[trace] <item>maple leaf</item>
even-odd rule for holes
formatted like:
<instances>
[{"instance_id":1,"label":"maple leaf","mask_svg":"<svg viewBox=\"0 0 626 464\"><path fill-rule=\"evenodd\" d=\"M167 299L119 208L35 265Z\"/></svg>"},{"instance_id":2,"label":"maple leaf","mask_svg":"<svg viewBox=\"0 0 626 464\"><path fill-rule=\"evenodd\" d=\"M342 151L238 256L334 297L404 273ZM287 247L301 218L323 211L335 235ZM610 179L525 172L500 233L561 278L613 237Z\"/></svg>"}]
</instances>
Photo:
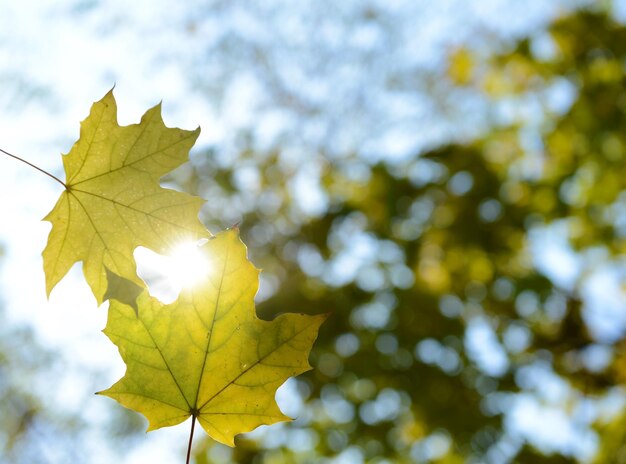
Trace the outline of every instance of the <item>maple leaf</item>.
<instances>
[{"instance_id":1,"label":"maple leaf","mask_svg":"<svg viewBox=\"0 0 626 464\"><path fill-rule=\"evenodd\" d=\"M125 406L141 413L149 419L149 430L180 423L193 415L209 435L219 442L233 446L235 434L249 431L260 425L289 420L279 409L274 399L275 391L287 378L309 370L308 355L325 315L284 314L271 321L263 321L256 317L253 298L258 288L258 270L247 260L246 249L235 229L218 234L201 248L211 268L203 284L182 291L177 301L169 305L164 305L144 291L137 299L138 310L112 299L105 334L116 344L127 367L126 375L110 388L99 393L113 398Z\"/></svg>"},{"instance_id":2,"label":"maple leaf","mask_svg":"<svg viewBox=\"0 0 626 464\"><path fill-rule=\"evenodd\" d=\"M141 286L146 286L137 275L133 252L136 247L143 246L163 254L178 242L187 239L192 240L210 235L198 220L198 211L204 200L189 195L160 187L159 181L162 176L187 161L189 152L201 130L189 131L166 127L161 117L160 104L147 111L139 124L119 126L117 122L117 106L111 90L104 98L93 104L90 114L81 124L80 138L63 158L66 176L65 189L52 211L43 219L52 223L47 245L43 253L47 295L77 261L83 261L83 273L99 304L102 303L107 287L107 268L112 272Z\"/></svg>"}]
</instances>

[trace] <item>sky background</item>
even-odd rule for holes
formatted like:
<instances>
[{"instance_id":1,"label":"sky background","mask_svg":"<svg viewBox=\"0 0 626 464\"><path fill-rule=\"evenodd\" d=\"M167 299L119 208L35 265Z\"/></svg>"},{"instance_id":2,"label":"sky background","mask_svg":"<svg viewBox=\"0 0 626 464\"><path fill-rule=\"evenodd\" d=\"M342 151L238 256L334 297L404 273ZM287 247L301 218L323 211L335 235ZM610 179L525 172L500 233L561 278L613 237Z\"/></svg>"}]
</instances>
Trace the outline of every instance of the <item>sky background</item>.
<instances>
[{"instance_id":1,"label":"sky background","mask_svg":"<svg viewBox=\"0 0 626 464\"><path fill-rule=\"evenodd\" d=\"M444 141L471 139L495 124L536 117L532 106L511 110L511 105L489 106L481 96L451 89L444 108L428 93L386 88L390 77L401 80L414 73L434 86L450 49L463 43L485 54L506 50L517 37L532 35L539 50L549 54L549 44L542 44L542 31L557 15L586 1L443 0L438 2L390 0L367 2L385 19L376 25L363 20L363 3L356 1L251 2L193 1L46 1L12 2L0 0L0 147L62 177L61 153L67 153L79 134L79 122L87 116L91 104L114 86L121 124L137 123L144 111L162 100L165 125L190 129L200 125L202 131L192 155L209 146L224 166L228 166L242 134L253 139L262 150L279 144L287 148L284 162L299 166L293 178L287 180L301 214L314 216L325 208L325 196L319 185L319 151L329 158L356 151L364 164L383 159L391 164ZM57 361L39 374L41 381L29 387L48 404L82 412L92 428L93 463L113 462L99 439L102 418L110 414L110 400L90 394L111 384L125 372L116 348L100 331L105 325L106 307L97 308L77 265L46 299L41 254L50 226L42 220L61 193L60 185L28 167L0 156L0 241L5 253L0 269L0 295L10 324L33 327L38 341L55 355ZM588 456L595 450L595 436L585 428L593 417L581 411L573 424L560 409L569 389L542 366L537 366L528 387L541 393L521 395L507 419L522 437L542 437L537 446ZM586 316L599 341L609 341L623 334L626 314L621 310L623 267L615 263L596 270L583 289L590 306ZM534 254L537 266L562 288L574 285L595 257L573 255L557 226L534 233ZM185 446L188 430L183 426L152 432L126 455L126 462L173 462ZM501 370L506 360L499 356L488 325L479 320L468 330L476 340L475 357L488 369ZM570 88L554 90L555 105L567 109ZM616 16L626 17L626 2L615 1ZM241 182L254 184L254 175L242 170ZM285 408L298 408L283 394ZM624 401L618 394L606 408ZM602 348L589 356L602 360ZM537 397L543 397L549 408L543 410Z\"/></svg>"}]
</instances>

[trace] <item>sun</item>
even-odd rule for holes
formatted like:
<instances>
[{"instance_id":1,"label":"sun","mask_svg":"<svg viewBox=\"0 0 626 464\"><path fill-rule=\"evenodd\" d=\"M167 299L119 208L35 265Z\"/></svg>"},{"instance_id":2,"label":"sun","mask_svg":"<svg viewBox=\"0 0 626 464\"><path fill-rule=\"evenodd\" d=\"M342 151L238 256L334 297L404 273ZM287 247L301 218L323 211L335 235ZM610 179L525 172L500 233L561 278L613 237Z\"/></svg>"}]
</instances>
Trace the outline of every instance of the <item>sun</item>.
<instances>
[{"instance_id":1,"label":"sun","mask_svg":"<svg viewBox=\"0 0 626 464\"><path fill-rule=\"evenodd\" d=\"M137 264L138 275L147 283L150 294L165 303L173 302L181 291L198 285L206 279L211 267L208 258L201 248L204 241L198 242L184 242L174 246L168 255L161 255L143 247L137 248L134 253Z\"/></svg>"},{"instance_id":2,"label":"sun","mask_svg":"<svg viewBox=\"0 0 626 464\"><path fill-rule=\"evenodd\" d=\"M184 288L192 287L202 282L207 276L209 269L209 264L206 256L202 253L198 244L191 242L178 244L172 251L170 255L166 257L169 262L169 266L166 272L166 278L171 281L174 285Z\"/></svg>"}]
</instances>

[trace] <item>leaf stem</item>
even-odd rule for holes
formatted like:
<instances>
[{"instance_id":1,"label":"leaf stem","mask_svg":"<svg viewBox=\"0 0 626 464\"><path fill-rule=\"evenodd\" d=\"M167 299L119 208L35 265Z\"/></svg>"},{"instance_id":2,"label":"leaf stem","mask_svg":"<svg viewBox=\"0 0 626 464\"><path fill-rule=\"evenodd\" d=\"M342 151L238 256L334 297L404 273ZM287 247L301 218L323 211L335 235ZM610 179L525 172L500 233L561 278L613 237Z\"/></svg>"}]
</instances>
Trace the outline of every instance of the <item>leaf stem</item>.
<instances>
[{"instance_id":1,"label":"leaf stem","mask_svg":"<svg viewBox=\"0 0 626 464\"><path fill-rule=\"evenodd\" d=\"M67 185L62 181L58 178L52 174L27 161L0 148L0 152L1 152L6 155L22 162L30 166L46 175L50 177L62 185L63 185L66 190L68 189Z\"/></svg>"},{"instance_id":2,"label":"leaf stem","mask_svg":"<svg viewBox=\"0 0 626 464\"><path fill-rule=\"evenodd\" d=\"M194 413L192 416L192 421L191 430L190 434L188 447L186 460L186 464L189 464L190 462L191 451L193 438L194 430L195 426L196 416Z\"/></svg>"}]
</instances>

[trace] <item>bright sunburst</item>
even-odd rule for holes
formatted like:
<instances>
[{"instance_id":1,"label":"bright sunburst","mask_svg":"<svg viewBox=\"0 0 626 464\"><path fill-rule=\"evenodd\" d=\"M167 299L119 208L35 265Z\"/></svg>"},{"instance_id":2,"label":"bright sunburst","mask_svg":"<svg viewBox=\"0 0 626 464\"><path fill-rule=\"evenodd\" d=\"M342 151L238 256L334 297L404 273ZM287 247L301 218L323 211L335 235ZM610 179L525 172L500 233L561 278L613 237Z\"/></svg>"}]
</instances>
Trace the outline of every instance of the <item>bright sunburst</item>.
<instances>
[{"instance_id":1,"label":"bright sunburst","mask_svg":"<svg viewBox=\"0 0 626 464\"><path fill-rule=\"evenodd\" d=\"M186 288L191 287L199 283L205 278L209 268L209 264L206 258L200 251L198 244L194 243L182 243L174 248L171 254L166 258L169 262L169 266L165 274L167 279L180 288Z\"/></svg>"},{"instance_id":2,"label":"bright sunburst","mask_svg":"<svg viewBox=\"0 0 626 464\"><path fill-rule=\"evenodd\" d=\"M169 303L174 301L182 289L191 287L202 282L206 277L210 269L210 265L206 257L200 250L201 243L185 242L176 246L169 255L165 256L156 253L146 248L140 247L136 249L135 256L139 276L147 283L151 295L155 296L164 303Z\"/></svg>"}]
</instances>

